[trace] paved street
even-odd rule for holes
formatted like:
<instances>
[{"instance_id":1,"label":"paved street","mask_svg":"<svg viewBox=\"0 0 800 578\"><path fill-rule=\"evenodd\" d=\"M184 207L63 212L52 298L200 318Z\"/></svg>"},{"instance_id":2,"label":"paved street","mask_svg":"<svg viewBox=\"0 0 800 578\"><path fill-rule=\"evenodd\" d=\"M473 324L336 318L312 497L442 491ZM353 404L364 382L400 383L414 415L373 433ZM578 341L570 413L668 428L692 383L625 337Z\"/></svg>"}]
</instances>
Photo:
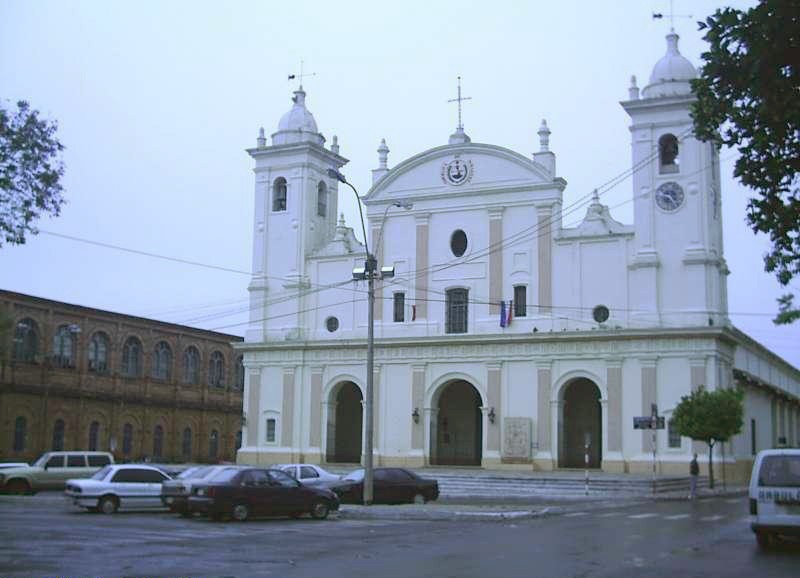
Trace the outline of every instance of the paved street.
<instances>
[{"instance_id":1,"label":"paved street","mask_svg":"<svg viewBox=\"0 0 800 578\"><path fill-rule=\"evenodd\" d=\"M515 508L427 505L433 520L404 520L403 511L413 512L414 506L374 509L346 507L340 515L326 521L273 519L249 522L217 524L200 519L187 520L164 513L123 513L107 516L74 510L55 492L31 496L0 496L0 575L40 575L279 576L350 576L360 574L385 578L407 576L466 577L604 577L637 576L678 578L700 576L751 577L796 576L800 561L800 548L790 544L766 553L759 552L748 526L746 497L716 498L695 502L601 501L562 503L547 510L543 502ZM531 518L524 512L545 513ZM478 515L462 519L465 511ZM494 515L502 511L510 515L504 518Z\"/></svg>"}]
</instances>

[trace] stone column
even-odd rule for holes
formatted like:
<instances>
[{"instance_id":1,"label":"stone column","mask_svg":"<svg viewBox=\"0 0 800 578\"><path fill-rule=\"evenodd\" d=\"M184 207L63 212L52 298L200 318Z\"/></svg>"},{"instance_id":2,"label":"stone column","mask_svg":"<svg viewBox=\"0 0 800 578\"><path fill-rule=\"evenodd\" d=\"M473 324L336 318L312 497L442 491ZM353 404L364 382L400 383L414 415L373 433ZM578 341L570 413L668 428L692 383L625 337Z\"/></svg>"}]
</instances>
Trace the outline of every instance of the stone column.
<instances>
[{"instance_id":1,"label":"stone column","mask_svg":"<svg viewBox=\"0 0 800 578\"><path fill-rule=\"evenodd\" d=\"M623 453L623 433L624 429L622 405L623 396L622 373L622 359L606 359L606 368L607 399L602 401L604 413L606 417L604 431L606 433L607 447L603 450L603 471L623 472L625 468Z\"/></svg>"},{"instance_id":2,"label":"stone column","mask_svg":"<svg viewBox=\"0 0 800 578\"><path fill-rule=\"evenodd\" d=\"M500 448L500 440L501 434L500 429L503 414L502 407L502 363L489 363L487 366L487 390L488 412L494 407L495 423L491 423L486 420L486 449L490 452L499 452Z\"/></svg>"},{"instance_id":3,"label":"stone column","mask_svg":"<svg viewBox=\"0 0 800 578\"><path fill-rule=\"evenodd\" d=\"M438 432L438 408L432 408L428 407L424 409L424 422L426 426L426 437L425 441L427 449L428 458L427 463L429 465L435 465L437 457L437 443L436 443Z\"/></svg>"},{"instance_id":4,"label":"stone column","mask_svg":"<svg viewBox=\"0 0 800 578\"><path fill-rule=\"evenodd\" d=\"M499 315L500 311L500 307L499 303L503 298L503 257L505 252L500 250L493 250L488 254L489 266L489 315ZM489 246L496 249L502 245L502 219L503 207L492 207L488 209L489 217Z\"/></svg>"},{"instance_id":5,"label":"stone column","mask_svg":"<svg viewBox=\"0 0 800 578\"><path fill-rule=\"evenodd\" d=\"M553 469L553 459L551 433L551 361L542 361L536 363L537 373L537 413L536 436L537 449L535 457L538 466L544 469Z\"/></svg>"},{"instance_id":6,"label":"stone column","mask_svg":"<svg viewBox=\"0 0 800 578\"><path fill-rule=\"evenodd\" d=\"M539 207L537 210L537 216L538 220L537 224L538 234L537 240L538 250L538 296L539 314L548 316L552 315L552 284L551 280L552 262L552 207Z\"/></svg>"},{"instance_id":7,"label":"stone column","mask_svg":"<svg viewBox=\"0 0 800 578\"><path fill-rule=\"evenodd\" d=\"M416 254L415 261L416 265L415 276L415 295L416 315L418 319L427 319L428 313L427 301L428 297L428 284L429 274L428 270L429 240L429 227L430 215L416 214Z\"/></svg>"},{"instance_id":8,"label":"stone column","mask_svg":"<svg viewBox=\"0 0 800 578\"><path fill-rule=\"evenodd\" d=\"M281 445L285 447L293 447L293 429L295 382L295 367L284 367L283 372L283 388L281 420Z\"/></svg>"},{"instance_id":9,"label":"stone column","mask_svg":"<svg viewBox=\"0 0 800 578\"><path fill-rule=\"evenodd\" d=\"M310 422L309 427L309 447L319 449L322 456L321 437L322 418L321 413L322 408L321 395L323 380L323 367L312 367L310 375L310 399L309 418Z\"/></svg>"},{"instance_id":10,"label":"stone column","mask_svg":"<svg viewBox=\"0 0 800 578\"><path fill-rule=\"evenodd\" d=\"M246 436L246 445L254 448L259 445L258 431L260 423L260 416L261 412L260 405L261 376L260 369L248 368L248 394L246 411L247 421L244 427ZM176 429L173 423L173 431Z\"/></svg>"},{"instance_id":11,"label":"stone column","mask_svg":"<svg viewBox=\"0 0 800 578\"><path fill-rule=\"evenodd\" d=\"M412 402L411 414L416 409L419 413L424 414L424 390L426 365L412 365L412 390L411 394ZM425 415L420 415L420 423L417 424L412 422L411 450L423 450L425 426Z\"/></svg>"},{"instance_id":12,"label":"stone column","mask_svg":"<svg viewBox=\"0 0 800 578\"><path fill-rule=\"evenodd\" d=\"M641 373L641 416L647 416L651 415L651 404L657 403L657 387L656 378L657 358L653 357L640 359ZM653 449L652 430L644 430L641 432L642 438L642 453L652 453Z\"/></svg>"}]
</instances>

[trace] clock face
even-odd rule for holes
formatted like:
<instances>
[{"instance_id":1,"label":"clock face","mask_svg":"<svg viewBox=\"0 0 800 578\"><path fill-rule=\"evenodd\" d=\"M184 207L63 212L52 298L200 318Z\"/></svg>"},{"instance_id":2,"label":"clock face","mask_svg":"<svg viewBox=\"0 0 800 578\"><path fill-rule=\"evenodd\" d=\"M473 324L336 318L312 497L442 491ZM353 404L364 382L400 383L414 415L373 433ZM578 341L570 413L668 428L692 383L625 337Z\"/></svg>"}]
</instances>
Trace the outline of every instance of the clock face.
<instances>
[{"instance_id":1,"label":"clock face","mask_svg":"<svg viewBox=\"0 0 800 578\"><path fill-rule=\"evenodd\" d=\"M656 191L655 195L656 203L662 210L672 212L677 210L682 206L685 197L683 189L678 183L670 181L662 184Z\"/></svg>"}]
</instances>

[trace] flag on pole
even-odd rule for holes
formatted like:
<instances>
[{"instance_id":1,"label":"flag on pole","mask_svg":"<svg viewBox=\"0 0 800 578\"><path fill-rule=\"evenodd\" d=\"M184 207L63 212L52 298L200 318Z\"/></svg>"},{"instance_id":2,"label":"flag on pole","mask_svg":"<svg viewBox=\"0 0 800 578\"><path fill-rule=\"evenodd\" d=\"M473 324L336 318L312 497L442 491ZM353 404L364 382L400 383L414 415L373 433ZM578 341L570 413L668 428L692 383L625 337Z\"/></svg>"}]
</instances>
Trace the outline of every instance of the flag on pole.
<instances>
[{"instance_id":1,"label":"flag on pole","mask_svg":"<svg viewBox=\"0 0 800 578\"><path fill-rule=\"evenodd\" d=\"M511 326L513 316L512 311L513 313L513 300L510 300L509 302L507 315L506 326L509 327Z\"/></svg>"},{"instance_id":2,"label":"flag on pole","mask_svg":"<svg viewBox=\"0 0 800 578\"><path fill-rule=\"evenodd\" d=\"M505 301L501 301L500 306L500 326L502 327L506 327L506 308Z\"/></svg>"}]
</instances>

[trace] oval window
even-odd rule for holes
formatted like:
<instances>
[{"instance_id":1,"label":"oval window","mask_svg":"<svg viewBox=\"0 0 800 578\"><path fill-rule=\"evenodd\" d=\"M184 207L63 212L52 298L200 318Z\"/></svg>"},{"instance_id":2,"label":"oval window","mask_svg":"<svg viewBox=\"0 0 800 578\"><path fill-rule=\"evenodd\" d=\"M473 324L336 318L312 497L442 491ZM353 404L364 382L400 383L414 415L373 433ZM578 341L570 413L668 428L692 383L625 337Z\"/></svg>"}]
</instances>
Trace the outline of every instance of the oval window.
<instances>
[{"instance_id":1,"label":"oval window","mask_svg":"<svg viewBox=\"0 0 800 578\"><path fill-rule=\"evenodd\" d=\"M325 323L326 327L329 332L335 332L339 327L339 321L337 317L331 316L326 319Z\"/></svg>"},{"instance_id":2,"label":"oval window","mask_svg":"<svg viewBox=\"0 0 800 578\"><path fill-rule=\"evenodd\" d=\"M460 230L456 230L452 235L450 244L452 253L457 257L461 257L465 253L468 244L466 235L464 231Z\"/></svg>"}]
</instances>

